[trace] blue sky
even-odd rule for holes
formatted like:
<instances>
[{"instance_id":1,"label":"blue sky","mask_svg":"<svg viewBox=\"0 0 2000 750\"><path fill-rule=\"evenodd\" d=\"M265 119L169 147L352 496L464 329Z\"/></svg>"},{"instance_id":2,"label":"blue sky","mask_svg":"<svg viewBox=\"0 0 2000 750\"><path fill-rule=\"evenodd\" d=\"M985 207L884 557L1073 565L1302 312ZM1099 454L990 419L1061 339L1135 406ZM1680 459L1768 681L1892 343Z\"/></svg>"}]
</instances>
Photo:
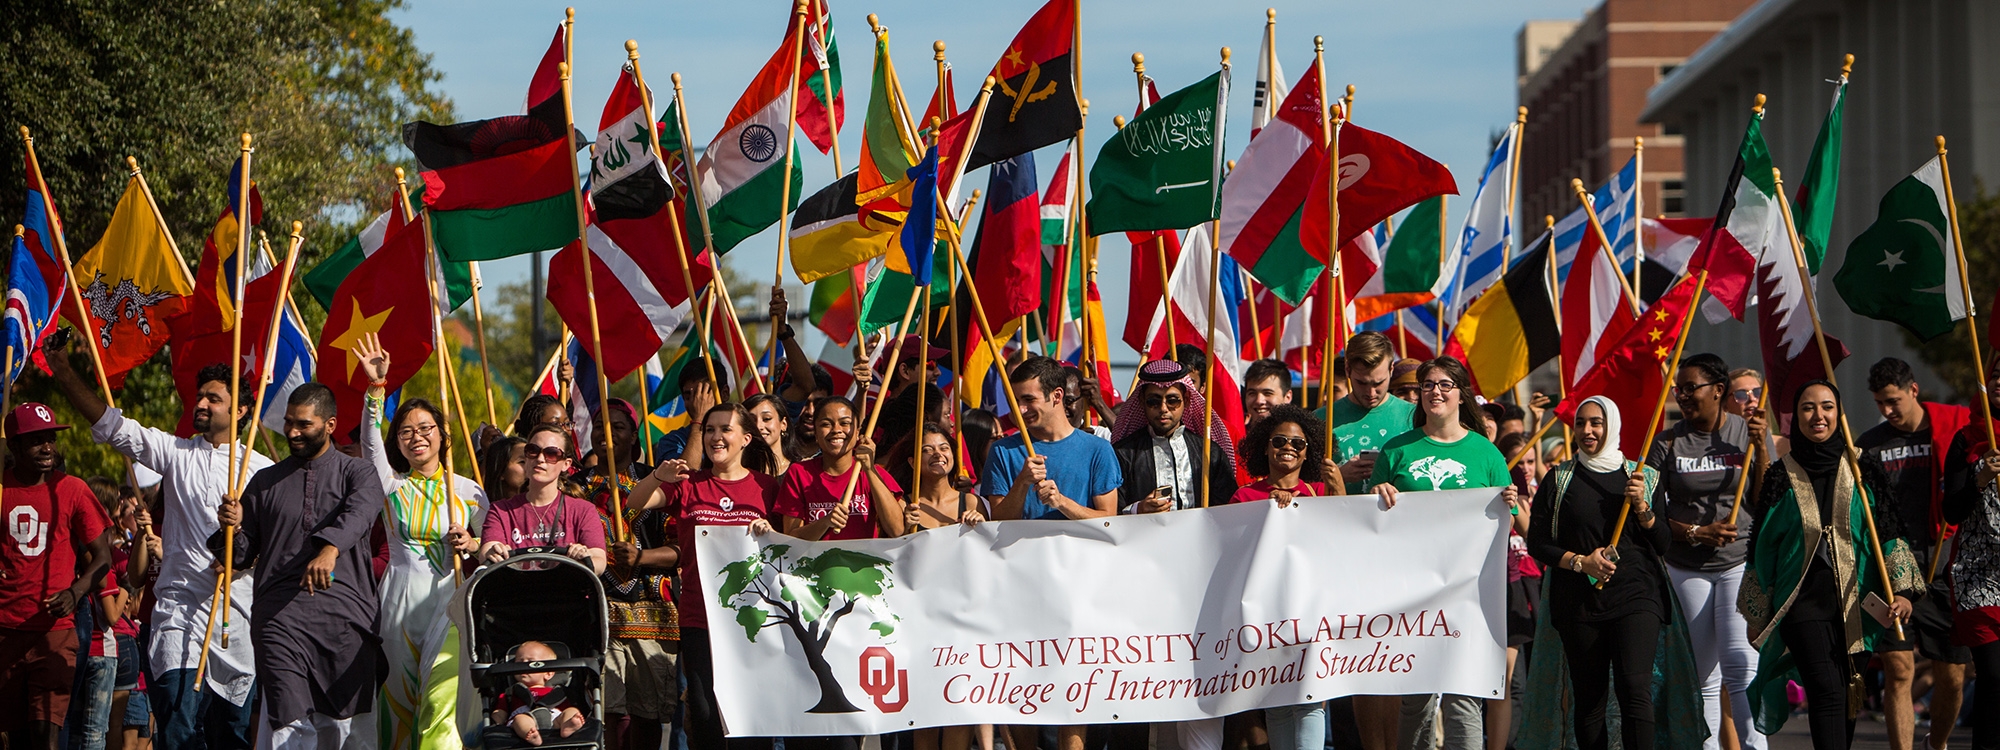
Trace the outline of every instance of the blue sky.
<instances>
[{"instance_id":1,"label":"blue sky","mask_svg":"<svg viewBox=\"0 0 2000 750\"><path fill-rule=\"evenodd\" d=\"M1579 0L1411 0L1377 3L1348 1L1276 4L1279 64L1293 81L1311 65L1313 36L1325 35L1329 84L1357 86L1355 122L1397 138L1452 167L1464 196L1475 188L1491 136L1514 118L1515 35L1527 18L1577 18L1596 3ZM741 90L781 41L791 3L780 0L617 3L580 0L577 7L575 107L582 129L591 131L625 56L623 41L637 39L645 74L662 101L669 95L668 73L682 72L695 142L711 139ZM1247 144L1250 94L1269 1L1159 0L1141 3L1082 0L1082 72L1085 96L1094 104L1085 147L1093 155L1111 131L1110 115L1130 113L1137 97L1129 56L1139 51L1164 94L1213 73L1223 46L1232 47L1235 66L1227 149L1234 154ZM518 112L534 67L563 17L564 3L525 0L417 1L394 15L430 54L461 119L476 119ZM946 1L878 0L871 4L831 0L851 117L865 108L872 45L865 16L875 12L890 32L893 55L913 106L928 99L936 81L930 62L932 41L944 39L958 75L960 101L969 103L981 78L1039 2L1033 0ZM1128 244L1109 236L1100 245L1100 277L1112 332L1123 327ZM733 249L727 260L752 278L770 278L775 270L776 229ZM527 278L530 265L522 258L484 264L490 301L498 284ZM832 161L808 146L805 171L808 194L834 179ZM852 169L860 140L858 125L842 132L843 164ZM1039 156L1038 173L1047 181L1061 152L1053 147ZM1114 340L1113 358L1122 362L1135 355ZM983 172L967 176L967 190L985 185Z\"/></svg>"}]
</instances>

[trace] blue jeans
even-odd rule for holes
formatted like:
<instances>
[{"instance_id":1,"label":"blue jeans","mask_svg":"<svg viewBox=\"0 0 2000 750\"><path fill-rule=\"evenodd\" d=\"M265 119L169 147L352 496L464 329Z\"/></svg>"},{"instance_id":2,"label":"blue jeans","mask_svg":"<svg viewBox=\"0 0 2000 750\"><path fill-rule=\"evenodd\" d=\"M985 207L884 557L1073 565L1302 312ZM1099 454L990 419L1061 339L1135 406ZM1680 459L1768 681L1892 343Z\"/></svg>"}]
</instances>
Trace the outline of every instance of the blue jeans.
<instances>
[{"instance_id":1,"label":"blue jeans","mask_svg":"<svg viewBox=\"0 0 2000 750\"><path fill-rule=\"evenodd\" d=\"M251 689L253 699L240 708L215 695L212 689L194 690L196 669L188 668L158 673L149 684L150 701L157 723L156 741L163 749L182 750L250 750L255 736L251 726L252 706L257 690Z\"/></svg>"},{"instance_id":2,"label":"blue jeans","mask_svg":"<svg viewBox=\"0 0 2000 750\"><path fill-rule=\"evenodd\" d=\"M1324 702L1269 708L1264 710L1270 750L1325 750L1327 743L1327 708Z\"/></svg>"},{"instance_id":3,"label":"blue jeans","mask_svg":"<svg viewBox=\"0 0 2000 750\"><path fill-rule=\"evenodd\" d=\"M78 656L77 667L81 689L72 695L72 714L78 717L78 725L69 732L67 747L71 750L104 750L109 729L114 684L116 680L118 663L117 657L93 656Z\"/></svg>"}]
</instances>

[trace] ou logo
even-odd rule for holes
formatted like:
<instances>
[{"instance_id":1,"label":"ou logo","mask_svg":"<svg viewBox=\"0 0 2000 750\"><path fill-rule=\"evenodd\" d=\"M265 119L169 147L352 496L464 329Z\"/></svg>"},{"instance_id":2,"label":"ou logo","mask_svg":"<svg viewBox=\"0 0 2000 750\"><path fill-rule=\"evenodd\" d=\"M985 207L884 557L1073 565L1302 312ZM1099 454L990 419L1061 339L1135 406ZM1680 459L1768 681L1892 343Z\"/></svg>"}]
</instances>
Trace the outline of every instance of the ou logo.
<instances>
[{"instance_id":1,"label":"ou logo","mask_svg":"<svg viewBox=\"0 0 2000 750\"><path fill-rule=\"evenodd\" d=\"M1371 160L1364 154L1351 154L1341 158L1339 165L1339 176L1338 189L1346 190L1365 177L1371 166Z\"/></svg>"},{"instance_id":2,"label":"ou logo","mask_svg":"<svg viewBox=\"0 0 2000 750\"><path fill-rule=\"evenodd\" d=\"M38 404L34 408L34 412L39 419L45 422L53 421L52 416L46 407Z\"/></svg>"},{"instance_id":3,"label":"ou logo","mask_svg":"<svg viewBox=\"0 0 2000 750\"><path fill-rule=\"evenodd\" d=\"M880 646L870 646L862 652L859 661L859 677L861 689L872 698L877 708L886 713L897 713L908 704L907 670L896 669L894 655L887 648ZM893 691L898 697L893 701L887 699Z\"/></svg>"},{"instance_id":4,"label":"ou logo","mask_svg":"<svg viewBox=\"0 0 2000 750\"><path fill-rule=\"evenodd\" d=\"M38 557L46 551L48 539L48 523L40 521L36 509L31 506L17 506L9 511L7 519L7 529L9 535L23 555L30 557Z\"/></svg>"}]
</instances>

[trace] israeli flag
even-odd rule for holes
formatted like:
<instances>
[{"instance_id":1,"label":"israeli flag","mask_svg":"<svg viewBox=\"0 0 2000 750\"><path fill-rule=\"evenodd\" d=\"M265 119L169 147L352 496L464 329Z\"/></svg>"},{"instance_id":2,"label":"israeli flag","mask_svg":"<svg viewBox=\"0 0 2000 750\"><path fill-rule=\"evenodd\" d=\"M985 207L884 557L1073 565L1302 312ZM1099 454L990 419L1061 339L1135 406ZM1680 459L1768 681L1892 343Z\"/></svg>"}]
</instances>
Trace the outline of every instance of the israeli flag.
<instances>
[{"instance_id":1,"label":"israeli flag","mask_svg":"<svg viewBox=\"0 0 2000 750\"><path fill-rule=\"evenodd\" d=\"M1593 192L1592 202L1621 271L1629 277L1636 259L1641 215L1638 166L1638 160L1635 155L1608 181ZM1580 251L1587 233L1591 232L1583 207L1579 206L1556 223L1554 240L1558 280L1565 280L1570 267Z\"/></svg>"},{"instance_id":2,"label":"israeli flag","mask_svg":"<svg viewBox=\"0 0 2000 750\"><path fill-rule=\"evenodd\" d=\"M1447 256L1447 265L1439 280L1439 287L1434 289L1448 318L1455 321L1468 302L1500 279L1504 272L1504 261L1512 230L1509 213L1518 129L1511 127L1496 146L1482 175L1479 187L1472 197L1462 232L1454 251Z\"/></svg>"}]
</instances>

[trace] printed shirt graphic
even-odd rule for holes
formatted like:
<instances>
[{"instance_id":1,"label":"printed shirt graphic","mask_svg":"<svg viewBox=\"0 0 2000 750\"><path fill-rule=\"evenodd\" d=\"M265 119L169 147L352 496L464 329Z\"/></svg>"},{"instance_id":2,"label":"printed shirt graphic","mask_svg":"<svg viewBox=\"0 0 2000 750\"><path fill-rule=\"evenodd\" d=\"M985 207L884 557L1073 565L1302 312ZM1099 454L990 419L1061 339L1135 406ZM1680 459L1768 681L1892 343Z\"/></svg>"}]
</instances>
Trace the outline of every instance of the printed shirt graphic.
<instances>
[{"instance_id":1,"label":"printed shirt graphic","mask_svg":"<svg viewBox=\"0 0 2000 750\"><path fill-rule=\"evenodd\" d=\"M41 601L74 583L77 563L76 544L97 538L109 524L100 506L82 480L56 473L47 481L31 486L21 486L9 471L4 476L5 502L0 504L6 530L0 553L0 629L49 632L73 627L73 617L54 618L43 612Z\"/></svg>"},{"instance_id":2,"label":"printed shirt graphic","mask_svg":"<svg viewBox=\"0 0 2000 750\"><path fill-rule=\"evenodd\" d=\"M1661 472L1660 489L1655 501L1670 521L1702 525L1726 519L1735 503L1735 493L1749 440L1747 423L1739 416L1727 414L1716 432L1698 432L1691 421L1683 420L1657 435L1645 463ZM1731 569L1744 561L1754 514L1742 513L1738 520L1738 541L1720 548L1680 541L1673 542L1664 556L1669 564L1681 569L1713 572Z\"/></svg>"},{"instance_id":3,"label":"printed shirt graphic","mask_svg":"<svg viewBox=\"0 0 2000 750\"><path fill-rule=\"evenodd\" d=\"M784 475L780 489L772 508L772 514L798 518L809 524L816 522L831 513L836 503L838 494L847 487L848 473L834 474L827 472L820 457L792 464ZM823 541L878 538L878 527L872 513L872 501L866 479L856 479L849 505L849 520L839 531L830 531L823 537ZM879 464L873 471L893 494L902 490Z\"/></svg>"},{"instance_id":4,"label":"printed shirt graphic","mask_svg":"<svg viewBox=\"0 0 2000 750\"><path fill-rule=\"evenodd\" d=\"M1390 396L1372 409L1365 411L1349 398L1341 398L1334 403L1332 424L1334 436L1338 442L1337 460L1344 463L1367 451L1380 451L1394 438L1412 429L1415 405L1400 398ZM1366 484L1356 482L1347 484L1347 494L1357 494L1365 491Z\"/></svg>"},{"instance_id":5,"label":"printed shirt graphic","mask_svg":"<svg viewBox=\"0 0 2000 750\"><path fill-rule=\"evenodd\" d=\"M1367 486L1389 483L1401 492L1503 487L1511 482L1504 456L1480 434L1470 434L1452 443L1438 442L1419 430L1411 430L1392 439L1383 447Z\"/></svg>"},{"instance_id":6,"label":"printed shirt graphic","mask_svg":"<svg viewBox=\"0 0 2000 750\"><path fill-rule=\"evenodd\" d=\"M745 526L769 514L771 501L776 496L779 479L753 471L742 479L731 481L719 480L704 470L689 473L681 482L667 487L670 507L674 509L681 552L679 563L683 586L708 586L712 582L702 580L697 566L695 538L697 526ZM703 597L693 590L679 600L680 627L707 630L706 605Z\"/></svg>"}]
</instances>

